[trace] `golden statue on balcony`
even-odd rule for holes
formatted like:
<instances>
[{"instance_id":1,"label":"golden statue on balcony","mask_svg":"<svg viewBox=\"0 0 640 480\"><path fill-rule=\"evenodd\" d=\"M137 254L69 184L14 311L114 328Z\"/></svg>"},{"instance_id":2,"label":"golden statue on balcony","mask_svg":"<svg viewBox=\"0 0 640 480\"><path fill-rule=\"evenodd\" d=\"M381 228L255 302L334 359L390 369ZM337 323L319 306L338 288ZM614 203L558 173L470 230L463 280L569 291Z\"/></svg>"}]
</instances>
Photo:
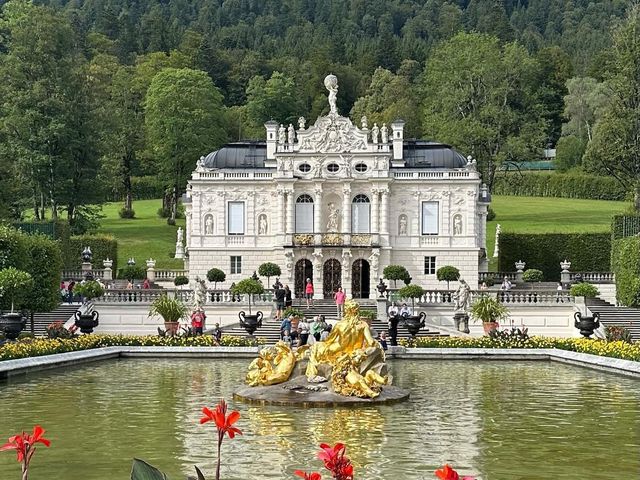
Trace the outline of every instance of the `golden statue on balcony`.
<instances>
[{"instance_id":1,"label":"golden statue on balcony","mask_svg":"<svg viewBox=\"0 0 640 480\"><path fill-rule=\"evenodd\" d=\"M384 352L380 344L373 338L368 324L359 318L359 304L348 300L345 305L345 313L342 320L337 323L326 340L301 349L294 353L288 345L279 341L276 346L263 349L259 357L251 363L247 377L247 383L252 386L263 385L273 385L287 381L298 360L309 358L305 374L309 383L320 383L331 379L333 391L341 395L375 399L380 393L383 386L390 383L390 377L387 372Z\"/></svg>"}]
</instances>

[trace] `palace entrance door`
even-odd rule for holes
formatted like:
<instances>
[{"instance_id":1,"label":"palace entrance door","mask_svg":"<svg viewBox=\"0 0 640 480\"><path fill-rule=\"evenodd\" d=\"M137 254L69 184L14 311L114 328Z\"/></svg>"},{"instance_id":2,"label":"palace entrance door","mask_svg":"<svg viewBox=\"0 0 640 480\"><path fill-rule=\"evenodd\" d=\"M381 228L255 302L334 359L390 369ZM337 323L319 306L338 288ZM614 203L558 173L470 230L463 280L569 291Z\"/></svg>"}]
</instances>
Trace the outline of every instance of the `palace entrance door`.
<instances>
[{"instance_id":1,"label":"palace entrance door","mask_svg":"<svg viewBox=\"0 0 640 480\"><path fill-rule=\"evenodd\" d=\"M341 263L336 259L329 259L324 263L323 270L323 296L328 299L333 298L333 295L341 285Z\"/></svg>"},{"instance_id":2,"label":"palace entrance door","mask_svg":"<svg viewBox=\"0 0 640 480\"><path fill-rule=\"evenodd\" d=\"M352 267L352 298L369 298L370 292L370 266L368 261L363 259L354 260Z\"/></svg>"},{"instance_id":3,"label":"palace entrance door","mask_svg":"<svg viewBox=\"0 0 640 480\"><path fill-rule=\"evenodd\" d=\"M313 280L313 266L311 261L307 259L301 259L296 262L295 267L295 274L294 281L295 279L294 292L296 298L300 298L304 297L305 288L306 284L306 279L308 278Z\"/></svg>"}]
</instances>

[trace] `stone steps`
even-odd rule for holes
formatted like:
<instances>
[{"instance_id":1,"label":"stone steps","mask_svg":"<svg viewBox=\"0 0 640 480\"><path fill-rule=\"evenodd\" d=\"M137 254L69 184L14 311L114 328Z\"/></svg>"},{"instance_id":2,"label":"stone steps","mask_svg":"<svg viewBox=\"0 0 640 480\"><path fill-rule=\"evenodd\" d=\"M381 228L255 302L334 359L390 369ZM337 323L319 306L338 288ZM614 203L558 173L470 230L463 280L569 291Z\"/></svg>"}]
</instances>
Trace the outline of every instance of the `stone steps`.
<instances>
[{"instance_id":1,"label":"stone steps","mask_svg":"<svg viewBox=\"0 0 640 480\"><path fill-rule=\"evenodd\" d=\"M634 341L640 341L640 309L627 307L617 307L601 299L587 299L587 306L591 312L600 314L600 321L603 326L622 326L629 330Z\"/></svg>"},{"instance_id":2,"label":"stone steps","mask_svg":"<svg viewBox=\"0 0 640 480\"><path fill-rule=\"evenodd\" d=\"M47 336L46 327L50 324L57 321L65 322L66 323L70 318L81 306L79 303L68 304L67 302L59 305L56 309L51 312L34 314L33 334L37 336ZM25 330L27 332L31 332L31 325L30 318L27 318L27 322Z\"/></svg>"}]
</instances>

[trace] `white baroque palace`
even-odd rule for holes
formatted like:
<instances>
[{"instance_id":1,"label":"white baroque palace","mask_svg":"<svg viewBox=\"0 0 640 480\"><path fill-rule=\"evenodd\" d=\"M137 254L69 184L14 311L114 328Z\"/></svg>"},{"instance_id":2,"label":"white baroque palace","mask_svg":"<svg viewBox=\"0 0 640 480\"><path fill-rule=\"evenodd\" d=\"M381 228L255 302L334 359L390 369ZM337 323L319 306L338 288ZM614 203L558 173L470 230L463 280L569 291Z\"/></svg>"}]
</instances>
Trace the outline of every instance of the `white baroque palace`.
<instances>
[{"instance_id":1,"label":"white baroque palace","mask_svg":"<svg viewBox=\"0 0 640 480\"><path fill-rule=\"evenodd\" d=\"M224 287L249 276L264 262L273 262L282 268L281 281L301 296L306 277L313 279L316 297L330 297L339 285L355 298L373 298L384 267L391 264L404 264L415 282L426 288L444 288L444 284L437 281L436 270L443 265L456 266L472 288L477 287L478 272L486 268L486 216L490 199L471 158L467 159L448 145L428 141L404 139L404 121L369 126L364 117L359 128L348 118L339 115L335 103L338 86L336 76L330 75L324 80L329 93L330 113L317 119L313 126L307 126L304 118L298 119L298 128L271 121L266 123L266 140L230 143L200 159L189 183L186 198L188 268L190 278L203 277L210 268L218 267L228 275Z\"/></svg>"}]
</instances>

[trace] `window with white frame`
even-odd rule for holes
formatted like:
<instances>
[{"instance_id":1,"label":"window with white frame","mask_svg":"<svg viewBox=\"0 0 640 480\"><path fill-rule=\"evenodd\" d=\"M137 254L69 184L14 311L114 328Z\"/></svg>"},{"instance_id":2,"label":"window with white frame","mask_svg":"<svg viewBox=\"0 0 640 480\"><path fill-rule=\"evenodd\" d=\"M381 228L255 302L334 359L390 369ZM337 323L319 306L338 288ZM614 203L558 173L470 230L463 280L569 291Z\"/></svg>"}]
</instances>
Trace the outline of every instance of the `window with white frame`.
<instances>
[{"instance_id":1,"label":"window with white frame","mask_svg":"<svg viewBox=\"0 0 640 480\"><path fill-rule=\"evenodd\" d=\"M370 233L370 200L366 195L361 194L354 196L352 203L352 233Z\"/></svg>"},{"instance_id":2,"label":"window with white frame","mask_svg":"<svg viewBox=\"0 0 640 480\"><path fill-rule=\"evenodd\" d=\"M231 256L230 259L230 273L233 274L241 274L242 272L242 257L240 256Z\"/></svg>"},{"instance_id":3,"label":"window with white frame","mask_svg":"<svg viewBox=\"0 0 640 480\"><path fill-rule=\"evenodd\" d=\"M244 202L228 202L228 214L227 229L228 235L244 235L245 231L245 206Z\"/></svg>"},{"instance_id":4,"label":"window with white frame","mask_svg":"<svg viewBox=\"0 0 640 480\"><path fill-rule=\"evenodd\" d=\"M439 202L434 202L426 201L422 203L422 235L438 235L439 231Z\"/></svg>"},{"instance_id":5,"label":"window with white frame","mask_svg":"<svg viewBox=\"0 0 640 480\"><path fill-rule=\"evenodd\" d=\"M307 194L302 194L296 199L295 212L295 233L313 233L314 205L312 197Z\"/></svg>"},{"instance_id":6,"label":"window with white frame","mask_svg":"<svg viewBox=\"0 0 640 480\"><path fill-rule=\"evenodd\" d=\"M436 273L436 257L434 256L425 256L424 259L424 274L427 275L435 275Z\"/></svg>"}]
</instances>

